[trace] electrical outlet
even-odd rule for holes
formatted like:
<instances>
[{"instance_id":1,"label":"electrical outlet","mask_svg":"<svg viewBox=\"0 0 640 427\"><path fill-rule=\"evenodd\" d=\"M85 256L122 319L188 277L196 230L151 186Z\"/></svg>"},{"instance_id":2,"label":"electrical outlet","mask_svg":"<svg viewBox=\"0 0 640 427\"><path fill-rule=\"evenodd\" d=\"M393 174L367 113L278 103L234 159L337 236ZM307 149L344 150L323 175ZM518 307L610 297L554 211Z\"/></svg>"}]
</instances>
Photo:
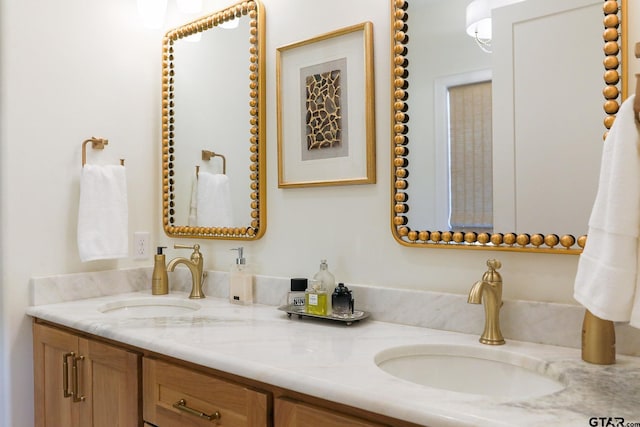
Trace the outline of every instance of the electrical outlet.
<instances>
[{"instance_id":1,"label":"electrical outlet","mask_svg":"<svg viewBox=\"0 0 640 427\"><path fill-rule=\"evenodd\" d=\"M148 258L149 244L149 232L134 232L134 254L133 258L139 260Z\"/></svg>"}]
</instances>

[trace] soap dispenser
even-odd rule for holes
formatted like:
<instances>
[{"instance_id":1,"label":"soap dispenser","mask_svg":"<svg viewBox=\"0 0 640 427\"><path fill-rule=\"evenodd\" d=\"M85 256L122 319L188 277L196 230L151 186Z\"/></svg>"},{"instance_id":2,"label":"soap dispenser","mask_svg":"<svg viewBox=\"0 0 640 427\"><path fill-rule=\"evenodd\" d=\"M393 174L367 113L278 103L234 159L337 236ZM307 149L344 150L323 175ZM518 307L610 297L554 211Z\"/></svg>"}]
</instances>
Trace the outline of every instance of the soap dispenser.
<instances>
[{"instance_id":1,"label":"soap dispenser","mask_svg":"<svg viewBox=\"0 0 640 427\"><path fill-rule=\"evenodd\" d=\"M157 249L157 253L154 257L154 267L152 275L152 295L163 295L168 294L168 277L164 253L163 255L163 251L166 247L159 246Z\"/></svg>"},{"instance_id":2,"label":"soap dispenser","mask_svg":"<svg viewBox=\"0 0 640 427\"><path fill-rule=\"evenodd\" d=\"M231 303L240 304L249 304L253 303L253 277L250 273L246 265L246 260L243 256L243 247L230 249L238 251L238 256L231 270L229 280L229 299Z\"/></svg>"}]
</instances>

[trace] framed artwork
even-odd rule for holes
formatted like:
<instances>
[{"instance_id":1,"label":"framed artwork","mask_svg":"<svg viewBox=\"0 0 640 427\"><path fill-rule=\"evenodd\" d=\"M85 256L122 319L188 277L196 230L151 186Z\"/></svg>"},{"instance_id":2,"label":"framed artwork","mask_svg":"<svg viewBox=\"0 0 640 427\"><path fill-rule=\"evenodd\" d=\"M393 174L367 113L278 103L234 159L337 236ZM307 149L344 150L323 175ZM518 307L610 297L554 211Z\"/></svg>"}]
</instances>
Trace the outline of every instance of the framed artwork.
<instances>
[{"instance_id":1,"label":"framed artwork","mask_svg":"<svg viewBox=\"0 0 640 427\"><path fill-rule=\"evenodd\" d=\"M284 188L375 183L375 138L374 103L373 40L372 22L366 22L278 48L276 55L278 151L278 186Z\"/></svg>"}]
</instances>

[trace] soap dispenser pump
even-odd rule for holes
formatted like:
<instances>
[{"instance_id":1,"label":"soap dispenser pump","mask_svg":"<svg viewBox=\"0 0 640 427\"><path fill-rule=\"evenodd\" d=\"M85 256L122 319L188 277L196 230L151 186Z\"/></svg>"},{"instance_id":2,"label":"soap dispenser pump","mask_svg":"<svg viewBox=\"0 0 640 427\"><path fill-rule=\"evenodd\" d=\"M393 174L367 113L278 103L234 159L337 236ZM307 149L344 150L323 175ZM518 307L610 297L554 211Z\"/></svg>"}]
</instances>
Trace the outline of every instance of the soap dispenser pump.
<instances>
[{"instance_id":1,"label":"soap dispenser pump","mask_svg":"<svg viewBox=\"0 0 640 427\"><path fill-rule=\"evenodd\" d=\"M229 280L229 299L231 303L240 304L249 304L253 303L253 277L250 273L246 265L246 260L243 255L243 247L230 249L238 251L238 256L231 270Z\"/></svg>"},{"instance_id":2,"label":"soap dispenser pump","mask_svg":"<svg viewBox=\"0 0 640 427\"><path fill-rule=\"evenodd\" d=\"M159 246L157 249L157 253L154 258L154 267L152 275L152 295L163 295L168 294L168 277L165 259L165 254L164 256L163 251L166 247Z\"/></svg>"}]
</instances>

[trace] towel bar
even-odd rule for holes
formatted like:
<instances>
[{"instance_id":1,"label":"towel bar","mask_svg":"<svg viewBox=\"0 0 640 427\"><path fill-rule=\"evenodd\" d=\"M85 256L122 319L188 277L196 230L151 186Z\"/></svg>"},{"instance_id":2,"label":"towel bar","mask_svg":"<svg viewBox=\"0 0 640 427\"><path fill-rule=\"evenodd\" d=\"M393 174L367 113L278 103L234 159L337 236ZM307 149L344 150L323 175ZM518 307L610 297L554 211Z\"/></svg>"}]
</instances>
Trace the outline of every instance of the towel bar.
<instances>
[{"instance_id":1,"label":"towel bar","mask_svg":"<svg viewBox=\"0 0 640 427\"><path fill-rule=\"evenodd\" d=\"M92 137L82 142L82 166L86 165L86 147L87 143L91 142L91 147L94 149L104 149L104 145L108 145L108 139ZM123 167L125 161L124 159L120 159L120 163Z\"/></svg>"},{"instance_id":2,"label":"towel bar","mask_svg":"<svg viewBox=\"0 0 640 427\"><path fill-rule=\"evenodd\" d=\"M202 160L205 161L210 161L212 157L218 157L222 158L223 170L223 174L226 174L226 158L225 156L215 152L207 150L202 150ZM196 165L196 176L199 176L199 170L200 166Z\"/></svg>"}]
</instances>

